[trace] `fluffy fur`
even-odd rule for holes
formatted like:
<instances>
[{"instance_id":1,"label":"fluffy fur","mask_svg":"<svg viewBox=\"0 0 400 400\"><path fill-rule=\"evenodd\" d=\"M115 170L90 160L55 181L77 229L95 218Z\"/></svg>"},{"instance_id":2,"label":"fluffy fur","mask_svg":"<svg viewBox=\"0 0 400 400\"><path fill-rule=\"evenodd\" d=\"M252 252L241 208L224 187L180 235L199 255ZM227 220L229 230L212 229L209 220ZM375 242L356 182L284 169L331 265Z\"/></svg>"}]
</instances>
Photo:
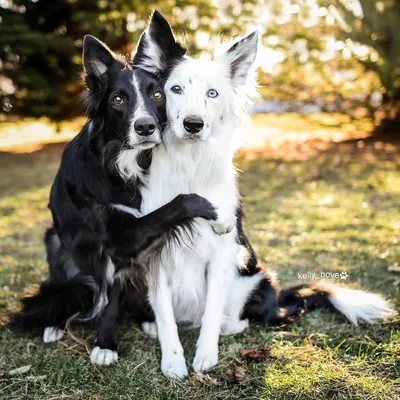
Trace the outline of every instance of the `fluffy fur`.
<instances>
[{"instance_id":1,"label":"fluffy fur","mask_svg":"<svg viewBox=\"0 0 400 400\"><path fill-rule=\"evenodd\" d=\"M49 207L53 217L54 225L46 234L45 241L49 266L49 279L41 285L38 294L23 300L23 310L12 319L12 325L29 330L35 328L45 329L43 340L49 342L60 339L67 319L84 322L100 316L100 326L91 360L98 364L108 364L117 360L116 350L117 346L116 329L120 310L126 302L139 320L154 318L144 295L146 289L138 277L143 273L142 265L151 266L147 260L152 250L164 245L180 229L190 229L194 217L212 219L216 216L213 206L206 200L194 194L178 196L142 218L139 211L142 198L143 182L151 162L153 147L160 143L162 126L165 122L165 98L158 79L142 69L135 69L123 63L103 44L94 38L87 35L84 41L85 80L87 87L87 107L89 119L80 133L67 146L63 154L61 165L51 190Z\"/></svg>"},{"instance_id":2,"label":"fluffy fur","mask_svg":"<svg viewBox=\"0 0 400 400\"><path fill-rule=\"evenodd\" d=\"M231 334L243 331L251 320L266 323L279 323L292 320L308 309L335 307L353 322L363 319L372 322L375 318L387 316L391 312L389 306L378 296L363 293L363 301L354 303L340 289L320 284L309 284L281 291L270 272L258 268L255 254L243 231L238 191L232 157L234 152L233 138L238 122L236 110L243 104L242 92L257 54L258 36L256 32L236 41L225 53L210 60L196 60L182 56L177 60L169 61L170 47L176 43L171 32L166 32L167 22L156 12L148 29L143 35L139 45L141 54L134 59L134 64L165 78L164 90L166 94L168 126L164 134L163 145L154 149L152 162L142 193L141 214L146 215L171 200L179 193L197 193L211 201L218 209L218 219L214 222L195 220L195 232L190 245L180 242L171 244L162 250L157 279L148 279L149 299L154 312L162 354L161 369L166 376L176 378L186 376L188 372L178 334L178 326L193 327L202 326L192 367L197 371L207 370L217 364L219 333ZM154 336L154 325L145 322L142 327ZM357 297L357 292L347 291Z\"/></svg>"}]
</instances>

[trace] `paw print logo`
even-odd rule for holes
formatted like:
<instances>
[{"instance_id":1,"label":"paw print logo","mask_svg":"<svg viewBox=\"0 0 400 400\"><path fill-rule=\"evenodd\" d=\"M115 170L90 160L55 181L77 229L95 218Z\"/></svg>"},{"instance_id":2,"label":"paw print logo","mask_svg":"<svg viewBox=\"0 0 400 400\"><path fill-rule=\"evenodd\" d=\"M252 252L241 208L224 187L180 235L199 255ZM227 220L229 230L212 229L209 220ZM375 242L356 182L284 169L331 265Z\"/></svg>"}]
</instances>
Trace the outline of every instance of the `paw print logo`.
<instances>
[{"instance_id":1,"label":"paw print logo","mask_svg":"<svg viewBox=\"0 0 400 400\"><path fill-rule=\"evenodd\" d=\"M348 277L348 273L343 271L343 272L340 273L340 279L346 280Z\"/></svg>"}]
</instances>

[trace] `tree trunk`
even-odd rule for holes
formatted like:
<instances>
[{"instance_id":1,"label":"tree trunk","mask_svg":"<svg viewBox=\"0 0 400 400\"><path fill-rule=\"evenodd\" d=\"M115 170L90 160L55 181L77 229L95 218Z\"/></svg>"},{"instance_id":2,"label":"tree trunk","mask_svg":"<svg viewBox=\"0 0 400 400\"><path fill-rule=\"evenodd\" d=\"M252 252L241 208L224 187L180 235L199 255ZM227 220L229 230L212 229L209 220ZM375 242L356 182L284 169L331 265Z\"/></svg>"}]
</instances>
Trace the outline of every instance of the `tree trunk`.
<instances>
[{"instance_id":1,"label":"tree trunk","mask_svg":"<svg viewBox=\"0 0 400 400\"><path fill-rule=\"evenodd\" d=\"M390 98L386 96L383 97L383 104L379 107L375 113L375 121L377 128L378 132L385 134L396 135L400 135L400 89Z\"/></svg>"}]
</instances>

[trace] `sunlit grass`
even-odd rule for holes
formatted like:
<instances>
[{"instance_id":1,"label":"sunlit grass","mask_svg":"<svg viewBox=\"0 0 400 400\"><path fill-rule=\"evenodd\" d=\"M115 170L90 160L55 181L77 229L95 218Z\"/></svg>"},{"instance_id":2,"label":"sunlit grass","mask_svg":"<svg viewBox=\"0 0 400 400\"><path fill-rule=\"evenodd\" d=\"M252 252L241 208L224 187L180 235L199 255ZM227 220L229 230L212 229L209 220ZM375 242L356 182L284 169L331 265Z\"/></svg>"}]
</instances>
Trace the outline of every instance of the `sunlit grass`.
<instances>
[{"instance_id":1,"label":"sunlit grass","mask_svg":"<svg viewBox=\"0 0 400 400\"><path fill-rule=\"evenodd\" d=\"M160 349L154 341L147 339L132 325L124 325L121 329L120 360L116 366L105 368L92 366L88 360L88 350L92 345L95 327L73 328L73 337L68 335L60 343L44 346L39 339L10 332L4 325L1 329L0 350L0 399L46 399L61 398L82 399L302 399L309 400L332 399L397 399L400 392L400 320L396 318L392 321L374 326L352 326L341 316L327 312L317 312L306 315L293 325L278 327L251 326L243 335L221 338L221 362L204 380L192 378L179 382L168 382L159 371ZM390 266L400 266L400 153L396 144L365 139L346 143L324 142L324 148L319 148L319 140L305 142L293 141L276 148L272 145L241 153L237 164L243 172L240 177L246 217L246 229L261 259L275 269L283 286L300 283L297 273L302 272L347 271L349 275L347 280L338 283L383 293L399 307L400 299L398 274L387 271ZM10 312L16 309L21 293L28 290L45 278L47 269L42 241L44 231L50 224L50 214L47 207L49 189L59 163L62 144L44 144L38 151L23 153L23 145L18 145L18 152L0 152L0 167L2 172L0 210L0 321L5 322ZM369 135L346 117L338 116L332 121L326 116L307 118L294 115L256 117L257 128L246 131L249 137L258 135L258 129L277 129L282 137L293 131L346 130L352 139ZM264 359L257 363L242 359L240 349L263 348L267 343L269 349ZM182 332L181 336L188 364L193 358L197 332ZM31 364L31 369L22 376L8 376L9 370ZM247 379L239 379L234 372L239 367Z\"/></svg>"},{"instance_id":2,"label":"sunlit grass","mask_svg":"<svg viewBox=\"0 0 400 400\"><path fill-rule=\"evenodd\" d=\"M57 142L68 141L78 133L85 120L84 117L62 122L57 124L50 122L47 118L35 119L23 119L18 121L0 122L0 149L17 152L22 151L26 152L39 150L44 144Z\"/></svg>"}]
</instances>

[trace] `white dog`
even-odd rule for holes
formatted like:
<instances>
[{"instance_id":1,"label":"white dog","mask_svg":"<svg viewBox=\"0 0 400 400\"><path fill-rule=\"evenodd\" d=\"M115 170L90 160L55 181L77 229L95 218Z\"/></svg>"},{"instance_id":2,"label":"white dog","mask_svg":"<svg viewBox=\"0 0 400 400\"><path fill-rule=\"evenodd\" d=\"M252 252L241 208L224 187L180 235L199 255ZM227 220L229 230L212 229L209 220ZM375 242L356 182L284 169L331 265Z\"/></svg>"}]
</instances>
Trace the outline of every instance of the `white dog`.
<instances>
[{"instance_id":1,"label":"white dog","mask_svg":"<svg viewBox=\"0 0 400 400\"><path fill-rule=\"evenodd\" d=\"M218 342L220 333L228 334L242 332L248 325L248 319L276 323L300 314L307 308L336 307L356 323L359 318L372 321L389 313L386 303L378 296L361 292L342 298L343 289L323 287L315 284L280 291L271 277L256 268L255 255L242 230L235 169L232 163L234 136L246 98L246 87L253 82L249 77L254 66L258 47L258 33L254 32L234 43L227 51L208 60L196 60L186 57L171 60L170 55L175 44L169 25L161 15L156 12L147 31L142 36L134 64L165 79L164 90L167 102L168 127L164 133L164 144L155 148L145 187L142 191L143 198L141 210L142 215L150 213L182 193L196 193L212 202L217 209L219 218L214 224L198 218L190 240L177 240L162 250L158 277L151 276L148 280L150 302L155 314L155 323L143 323L143 329L154 336L157 331L162 351L162 372L169 377L183 377L188 374L183 351L178 334L178 325L201 326L193 367L197 371L207 370L218 363ZM361 303L356 297L359 293L363 295Z\"/></svg>"}]
</instances>

